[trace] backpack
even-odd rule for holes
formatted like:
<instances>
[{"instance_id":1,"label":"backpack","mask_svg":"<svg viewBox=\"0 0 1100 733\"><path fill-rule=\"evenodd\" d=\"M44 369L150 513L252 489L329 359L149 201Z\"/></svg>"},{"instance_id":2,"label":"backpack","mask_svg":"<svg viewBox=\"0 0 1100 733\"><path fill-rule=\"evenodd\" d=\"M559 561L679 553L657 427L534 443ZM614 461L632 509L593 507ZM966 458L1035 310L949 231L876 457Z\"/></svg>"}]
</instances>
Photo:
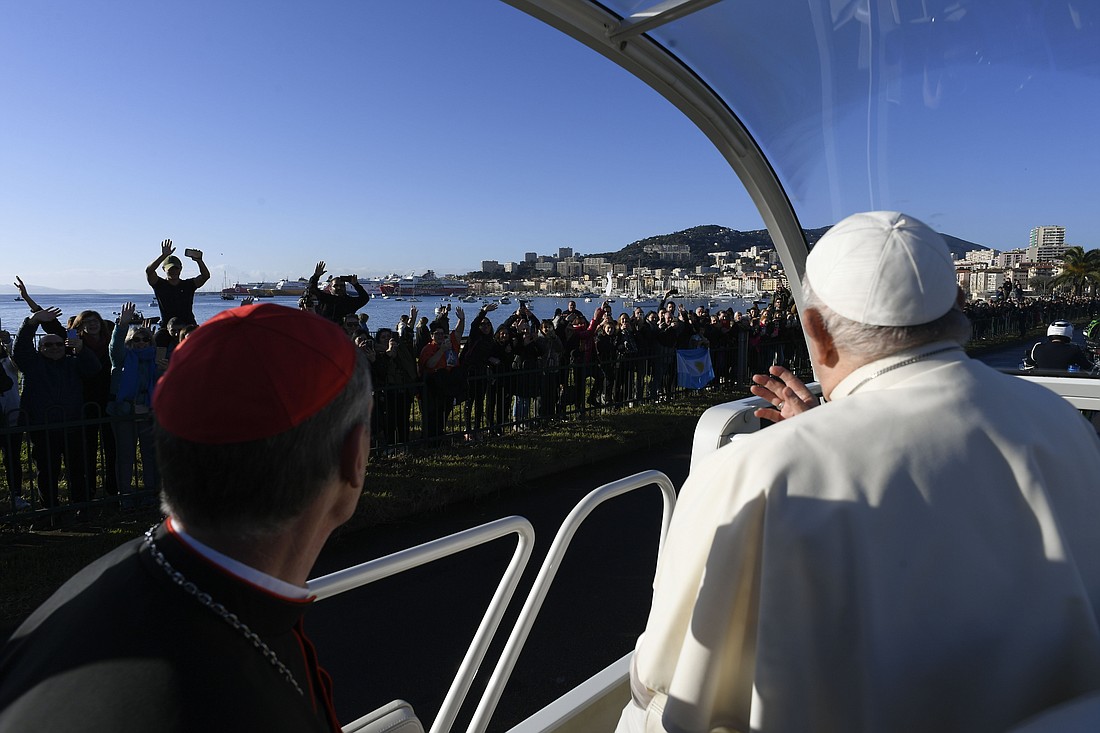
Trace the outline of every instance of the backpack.
<instances>
[{"instance_id":1,"label":"backpack","mask_svg":"<svg viewBox=\"0 0 1100 733\"><path fill-rule=\"evenodd\" d=\"M1090 341L1100 340L1100 319L1095 319L1088 324L1083 331L1083 334L1086 339Z\"/></svg>"}]
</instances>

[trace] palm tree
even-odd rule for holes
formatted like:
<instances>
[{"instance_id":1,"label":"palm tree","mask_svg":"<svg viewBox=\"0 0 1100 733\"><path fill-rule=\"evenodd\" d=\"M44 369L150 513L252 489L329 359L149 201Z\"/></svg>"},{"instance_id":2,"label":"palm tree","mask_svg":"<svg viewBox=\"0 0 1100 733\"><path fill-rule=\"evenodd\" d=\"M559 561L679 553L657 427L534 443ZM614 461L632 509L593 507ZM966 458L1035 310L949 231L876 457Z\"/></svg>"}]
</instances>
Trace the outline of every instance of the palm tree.
<instances>
[{"instance_id":1,"label":"palm tree","mask_svg":"<svg viewBox=\"0 0 1100 733\"><path fill-rule=\"evenodd\" d=\"M1052 279L1050 276L1033 276L1028 282L1028 284L1033 291L1038 291L1045 296L1049 289Z\"/></svg>"},{"instance_id":2,"label":"palm tree","mask_svg":"<svg viewBox=\"0 0 1100 733\"><path fill-rule=\"evenodd\" d=\"M1068 247L1063 256L1062 271L1051 280L1051 286L1055 289L1065 287L1071 289L1074 295L1081 295L1087 286L1095 286L1100 284L1100 250L1096 249L1085 252L1081 246Z\"/></svg>"}]
</instances>

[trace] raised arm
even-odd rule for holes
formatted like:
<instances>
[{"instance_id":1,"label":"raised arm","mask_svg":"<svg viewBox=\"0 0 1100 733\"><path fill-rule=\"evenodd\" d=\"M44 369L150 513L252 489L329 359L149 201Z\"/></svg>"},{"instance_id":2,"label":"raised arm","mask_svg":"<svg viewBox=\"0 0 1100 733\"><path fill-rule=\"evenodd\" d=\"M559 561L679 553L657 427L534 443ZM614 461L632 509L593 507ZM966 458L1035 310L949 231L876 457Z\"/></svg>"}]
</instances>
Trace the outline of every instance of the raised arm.
<instances>
[{"instance_id":1,"label":"raised arm","mask_svg":"<svg viewBox=\"0 0 1100 733\"><path fill-rule=\"evenodd\" d=\"M161 254L150 263L146 268L147 281L150 287L155 286L159 278L156 271L162 262L175 251L171 239L162 240L161 247Z\"/></svg>"},{"instance_id":2,"label":"raised arm","mask_svg":"<svg viewBox=\"0 0 1100 733\"><path fill-rule=\"evenodd\" d=\"M199 269L200 274L194 278L196 289L201 287L210 279L211 274L206 264L203 259L203 251L194 249L195 254L191 257L196 263Z\"/></svg>"},{"instance_id":3,"label":"raised arm","mask_svg":"<svg viewBox=\"0 0 1100 733\"><path fill-rule=\"evenodd\" d=\"M136 306L133 302L127 301L122 305L117 327L113 330L109 353L111 364L115 367L121 366L124 360L126 351L125 339L130 326L136 319Z\"/></svg>"},{"instance_id":4,"label":"raised arm","mask_svg":"<svg viewBox=\"0 0 1100 733\"><path fill-rule=\"evenodd\" d=\"M67 335L66 329L57 319L61 314L60 309L50 307L49 311L56 312L56 316L52 318L46 318L41 324L44 332L60 336L65 339ZM28 306L32 314L42 312L43 308L35 301L30 296L24 284L17 275L15 284L19 291L21 296Z\"/></svg>"},{"instance_id":5,"label":"raised arm","mask_svg":"<svg viewBox=\"0 0 1100 733\"><path fill-rule=\"evenodd\" d=\"M26 371L26 367L32 361L36 354L34 343L34 335L40 325L51 321L55 323L61 314L61 309L54 307L41 309L33 313L25 319L17 334L12 353L13 359L21 371Z\"/></svg>"},{"instance_id":6,"label":"raised arm","mask_svg":"<svg viewBox=\"0 0 1100 733\"><path fill-rule=\"evenodd\" d=\"M360 307L370 301L370 295L360 283L357 274L353 274L351 275L345 276L345 282L349 282L356 291L358 295L357 302L360 302Z\"/></svg>"},{"instance_id":7,"label":"raised arm","mask_svg":"<svg viewBox=\"0 0 1100 733\"><path fill-rule=\"evenodd\" d=\"M19 276L16 276L14 285L16 286L22 298L32 313L42 310L40 306L31 298L23 282Z\"/></svg>"},{"instance_id":8,"label":"raised arm","mask_svg":"<svg viewBox=\"0 0 1100 733\"><path fill-rule=\"evenodd\" d=\"M464 310L461 306L457 306L455 309L458 319L457 325L453 331L460 340L464 332L465 318Z\"/></svg>"},{"instance_id":9,"label":"raised arm","mask_svg":"<svg viewBox=\"0 0 1100 733\"><path fill-rule=\"evenodd\" d=\"M319 280L326 270L326 266L324 261L320 261L316 264L314 273L310 278L307 285L307 292L315 296L319 291Z\"/></svg>"}]
</instances>

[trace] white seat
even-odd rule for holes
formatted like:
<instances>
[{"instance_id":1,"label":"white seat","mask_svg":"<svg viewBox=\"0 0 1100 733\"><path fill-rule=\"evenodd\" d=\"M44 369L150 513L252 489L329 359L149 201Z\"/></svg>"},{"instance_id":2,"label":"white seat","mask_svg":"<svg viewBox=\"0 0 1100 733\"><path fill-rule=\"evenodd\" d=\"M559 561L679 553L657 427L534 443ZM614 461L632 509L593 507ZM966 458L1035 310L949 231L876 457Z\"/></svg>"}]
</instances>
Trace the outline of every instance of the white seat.
<instances>
[{"instance_id":1,"label":"white seat","mask_svg":"<svg viewBox=\"0 0 1100 733\"><path fill-rule=\"evenodd\" d=\"M397 700L377 709L342 727L343 733L424 733L424 729L421 723L414 713L410 704L403 700Z\"/></svg>"},{"instance_id":2,"label":"white seat","mask_svg":"<svg viewBox=\"0 0 1100 733\"><path fill-rule=\"evenodd\" d=\"M1049 709L1011 729L1008 733L1093 733L1100 730L1100 692L1094 692Z\"/></svg>"}]
</instances>

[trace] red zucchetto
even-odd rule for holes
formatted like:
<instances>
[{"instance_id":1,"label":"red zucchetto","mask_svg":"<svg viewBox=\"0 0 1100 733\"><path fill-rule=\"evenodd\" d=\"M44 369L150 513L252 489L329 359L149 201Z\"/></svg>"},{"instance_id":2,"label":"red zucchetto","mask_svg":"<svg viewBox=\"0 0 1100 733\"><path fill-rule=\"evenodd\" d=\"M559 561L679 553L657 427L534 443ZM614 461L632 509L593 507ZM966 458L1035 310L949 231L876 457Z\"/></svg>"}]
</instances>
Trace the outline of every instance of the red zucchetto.
<instances>
[{"instance_id":1,"label":"red zucchetto","mask_svg":"<svg viewBox=\"0 0 1100 733\"><path fill-rule=\"evenodd\" d=\"M340 327L314 314L275 304L258 304L226 310L203 324L172 353L168 369L157 384L153 402L154 414L161 428L182 439L205 444L243 443L276 435L298 425L327 405L345 388L356 366L357 350Z\"/></svg>"}]
</instances>

